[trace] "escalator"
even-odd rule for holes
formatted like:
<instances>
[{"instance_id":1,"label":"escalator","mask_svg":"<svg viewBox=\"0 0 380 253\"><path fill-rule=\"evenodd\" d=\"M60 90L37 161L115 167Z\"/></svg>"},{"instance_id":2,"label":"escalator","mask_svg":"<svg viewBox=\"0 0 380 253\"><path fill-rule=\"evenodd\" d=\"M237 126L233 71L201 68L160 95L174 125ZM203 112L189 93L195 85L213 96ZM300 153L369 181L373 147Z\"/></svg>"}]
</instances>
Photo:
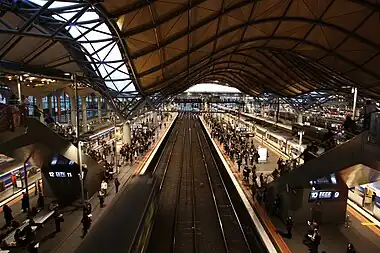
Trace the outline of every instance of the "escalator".
<instances>
[{"instance_id":1,"label":"escalator","mask_svg":"<svg viewBox=\"0 0 380 253\"><path fill-rule=\"evenodd\" d=\"M275 188L279 192L284 189L286 185L297 188L310 186L311 181L333 174L338 175L345 182L348 187L374 182L380 179L380 146L376 136L379 131L371 128L371 131L365 131L320 155L294 168L290 171L282 175L269 184L269 188Z\"/></svg>"},{"instance_id":2,"label":"escalator","mask_svg":"<svg viewBox=\"0 0 380 253\"><path fill-rule=\"evenodd\" d=\"M42 169L42 173L46 175L48 170L51 174L53 159L58 156L62 157L70 163L78 165L77 148L73 143L53 131L38 120L32 118L28 118L27 123L27 127L16 127L14 131L4 130L0 133L0 153L13 158L21 162L27 162ZM102 177L103 167L90 157L82 153L82 164L85 164L87 168L86 170L85 185L86 190L90 196L98 190Z\"/></svg>"}]
</instances>

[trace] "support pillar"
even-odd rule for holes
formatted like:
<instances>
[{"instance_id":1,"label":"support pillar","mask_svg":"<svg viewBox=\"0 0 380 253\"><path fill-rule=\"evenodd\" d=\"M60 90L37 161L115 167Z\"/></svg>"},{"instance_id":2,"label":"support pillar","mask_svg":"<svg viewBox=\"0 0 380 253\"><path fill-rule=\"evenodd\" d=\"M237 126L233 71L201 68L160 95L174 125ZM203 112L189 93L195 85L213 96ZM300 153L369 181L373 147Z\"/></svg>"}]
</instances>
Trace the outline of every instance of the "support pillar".
<instances>
[{"instance_id":1,"label":"support pillar","mask_svg":"<svg viewBox=\"0 0 380 253\"><path fill-rule=\"evenodd\" d=\"M81 98L82 100L82 123L83 129L82 127L82 132L87 132L87 105L86 96L82 96Z\"/></svg>"},{"instance_id":2,"label":"support pillar","mask_svg":"<svg viewBox=\"0 0 380 253\"><path fill-rule=\"evenodd\" d=\"M110 118L111 116L111 108L110 110L111 106L107 103L105 103L106 107L106 117Z\"/></svg>"},{"instance_id":3,"label":"support pillar","mask_svg":"<svg viewBox=\"0 0 380 253\"><path fill-rule=\"evenodd\" d=\"M76 127L77 123L76 125L77 119L77 106L75 98L75 96L70 96L70 106L71 110L70 115L70 121L73 127Z\"/></svg>"},{"instance_id":4,"label":"support pillar","mask_svg":"<svg viewBox=\"0 0 380 253\"><path fill-rule=\"evenodd\" d=\"M102 118L102 110L101 97L99 96L97 97L98 111L98 119L99 123L101 122Z\"/></svg>"},{"instance_id":5,"label":"support pillar","mask_svg":"<svg viewBox=\"0 0 380 253\"><path fill-rule=\"evenodd\" d=\"M61 120L61 94L57 94L56 96L57 100L57 122L60 122Z\"/></svg>"},{"instance_id":6,"label":"support pillar","mask_svg":"<svg viewBox=\"0 0 380 253\"><path fill-rule=\"evenodd\" d=\"M48 107L48 112L50 116L53 116L52 111L52 97L50 96L47 97Z\"/></svg>"},{"instance_id":7,"label":"support pillar","mask_svg":"<svg viewBox=\"0 0 380 253\"><path fill-rule=\"evenodd\" d=\"M129 144L130 146L131 142L131 129L130 124L129 122L125 122L123 125L123 143L125 144Z\"/></svg>"}]
</instances>

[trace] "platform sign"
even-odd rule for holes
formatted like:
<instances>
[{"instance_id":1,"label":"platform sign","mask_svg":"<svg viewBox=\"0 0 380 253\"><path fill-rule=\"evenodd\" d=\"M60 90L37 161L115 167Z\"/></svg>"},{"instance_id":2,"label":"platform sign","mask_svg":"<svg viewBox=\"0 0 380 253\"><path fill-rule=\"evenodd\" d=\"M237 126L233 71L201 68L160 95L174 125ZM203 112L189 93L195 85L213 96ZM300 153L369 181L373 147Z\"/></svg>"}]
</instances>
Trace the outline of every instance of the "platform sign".
<instances>
[{"instance_id":1,"label":"platform sign","mask_svg":"<svg viewBox=\"0 0 380 253\"><path fill-rule=\"evenodd\" d=\"M338 199L340 195L340 192L338 191L331 191L317 190L313 190L315 191L311 191L309 195L309 201L324 200L331 200Z\"/></svg>"},{"instance_id":2,"label":"platform sign","mask_svg":"<svg viewBox=\"0 0 380 253\"><path fill-rule=\"evenodd\" d=\"M263 147L258 147L258 153L259 157L258 159L259 163L263 163L267 161L268 153L267 148Z\"/></svg>"}]
</instances>

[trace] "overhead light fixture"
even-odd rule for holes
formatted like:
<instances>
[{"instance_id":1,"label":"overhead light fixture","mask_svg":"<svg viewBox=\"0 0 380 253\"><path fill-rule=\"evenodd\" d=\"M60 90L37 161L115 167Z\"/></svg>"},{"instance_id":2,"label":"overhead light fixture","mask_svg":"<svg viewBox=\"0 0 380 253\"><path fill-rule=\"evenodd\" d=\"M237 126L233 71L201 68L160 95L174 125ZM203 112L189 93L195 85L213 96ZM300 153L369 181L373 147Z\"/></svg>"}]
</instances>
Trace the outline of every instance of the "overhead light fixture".
<instances>
[{"instance_id":1,"label":"overhead light fixture","mask_svg":"<svg viewBox=\"0 0 380 253\"><path fill-rule=\"evenodd\" d=\"M27 77L31 76L30 75L26 73L22 76Z\"/></svg>"},{"instance_id":2,"label":"overhead light fixture","mask_svg":"<svg viewBox=\"0 0 380 253\"><path fill-rule=\"evenodd\" d=\"M64 73L65 76L71 76L71 74L69 73Z\"/></svg>"}]
</instances>

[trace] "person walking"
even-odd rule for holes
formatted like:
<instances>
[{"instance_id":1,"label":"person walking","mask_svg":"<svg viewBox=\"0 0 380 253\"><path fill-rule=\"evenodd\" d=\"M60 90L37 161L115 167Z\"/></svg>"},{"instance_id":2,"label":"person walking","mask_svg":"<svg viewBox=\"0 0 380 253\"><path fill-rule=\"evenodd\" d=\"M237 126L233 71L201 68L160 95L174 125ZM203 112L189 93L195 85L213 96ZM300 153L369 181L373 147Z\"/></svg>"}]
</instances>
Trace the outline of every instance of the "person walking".
<instances>
[{"instance_id":1,"label":"person walking","mask_svg":"<svg viewBox=\"0 0 380 253\"><path fill-rule=\"evenodd\" d=\"M88 232L89 228L90 230L92 219L91 221L91 216L93 215L89 214L87 215L84 211L83 216L82 221L81 221L83 225L83 233L82 237L85 237Z\"/></svg>"},{"instance_id":2,"label":"person walking","mask_svg":"<svg viewBox=\"0 0 380 253\"><path fill-rule=\"evenodd\" d=\"M3 207L3 211L5 222L6 220L6 225L7 227L10 226L13 219L12 210L6 203Z\"/></svg>"},{"instance_id":3,"label":"person walking","mask_svg":"<svg viewBox=\"0 0 380 253\"><path fill-rule=\"evenodd\" d=\"M115 190L117 194L119 189L120 183L117 177L116 177L114 181L115 186Z\"/></svg>"}]
</instances>

